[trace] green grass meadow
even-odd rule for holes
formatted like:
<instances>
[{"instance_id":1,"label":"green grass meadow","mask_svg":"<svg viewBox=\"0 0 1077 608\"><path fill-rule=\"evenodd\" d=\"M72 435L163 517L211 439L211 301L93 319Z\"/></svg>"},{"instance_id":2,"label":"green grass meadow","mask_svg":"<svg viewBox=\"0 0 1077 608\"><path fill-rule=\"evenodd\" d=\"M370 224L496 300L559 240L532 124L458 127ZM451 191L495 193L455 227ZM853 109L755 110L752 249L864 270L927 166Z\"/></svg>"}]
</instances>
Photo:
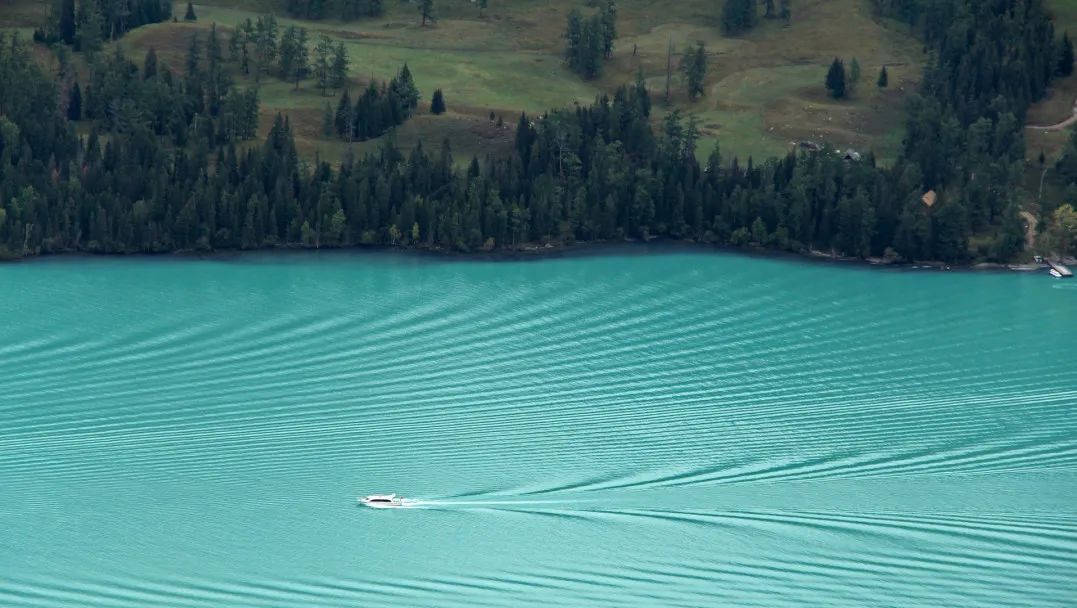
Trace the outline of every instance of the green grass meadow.
<instances>
[{"instance_id":1,"label":"green grass meadow","mask_svg":"<svg viewBox=\"0 0 1077 608\"><path fill-rule=\"evenodd\" d=\"M610 93L642 72L655 100L655 122L675 108L698 121L702 135L699 153L702 158L719 141L724 155L760 158L783 154L801 140L874 151L883 162L896 156L902 139L904 99L916 88L923 61L919 44L904 25L879 20L871 13L868 0L796 0L791 23L762 19L759 26L741 37L723 36L717 23L721 0L619 0L618 5L618 38L612 58L605 63L603 77L588 83L567 69L562 60L566 14L575 6L587 12L586 0L491 0L483 17L471 0L437 0L438 21L421 28L416 4L403 0L387 0L383 17L345 23L334 20L307 22L284 17L281 0L205 0L195 3L197 23L164 23L137 28L118 43L137 63L150 47L173 66L181 65L190 37L216 23L222 34L244 20L273 10L281 23L306 26L312 36L325 35L346 45L351 59L350 79L353 90L393 76L406 61L423 95L420 115L395 130L394 141L406 149L421 140L430 148L448 137L460 162L507 146L518 114L588 103L600 94ZM321 135L324 104L336 105L337 93L322 97L309 79L299 89L270 75L259 84L264 133L277 111L289 115L303 150L331 160L341 158L348 145ZM669 104L664 103L668 45L672 43L677 53L701 40L709 52L705 97L689 101L675 73ZM847 100L832 100L822 87L826 69L834 57L860 60L861 82ZM17 29L27 36L44 15L43 1L11 0L0 12L0 28ZM1051 98L1033 109L1029 120L1065 112L1077 91L1075 82L1061 82ZM1053 0L1059 30L1068 29L1077 34L1077 3ZM1031 133L1030 155L1059 148L1065 134L1052 134L1040 141ZM450 111L440 116L425 114L434 88L442 88ZM891 86L882 92L874 85L881 66L887 65ZM509 126L500 130L488 118L492 111ZM378 141L355 145L360 151L378 146ZM239 78L240 86L255 86L252 78ZM174 13L182 16L186 2L177 2Z\"/></svg>"},{"instance_id":2,"label":"green grass meadow","mask_svg":"<svg viewBox=\"0 0 1077 608\"><path fill-rule=\"evenodd\" d=\"M760 158L783 154L796 142L807 140L860 149L874 149L881 159L893 158L901 141L903 99L914 89L922 66L918 43L899 25L876 21L864 0L803 0L797 3L792 24L766 19L744 37L724 37L716 23L720 4L709 0L667 1L622 0L618 4L619 39L601 78L588 83L567 69L561 60L566 13L585 2L492 0L483 18L469 0L438 1L439 21L421 28L414 4L390 0L384 17L347 23L331 20L304 22L277 15L282 25L297 24L346 44L350 54L352 86L357 89L372 79L387 80L406 62L423 94L422 113L434 88L443 89L450 112L441 116L421 116L396 129L395 142L406 149L421 140L434 147L448 136L459 161L494 151L511 139L511 128L520 112L539 113L548 109L586 103L632 80L641 70L656 100L655 122L673 108L696 118L702 133L699 155L704 157L718 141L725 155ZM216 22L221 33L273 6L274 2L211 0L195 4L198 23L164 23L140 28L122 40L123 48L136 59L153 46L161 57L175 65L181 62L190 36ZM336 93L323 98L308 80L299 89L269 76L260 84L264 131L277 111L288 114L298 134L300 148L330 160L340 158L347 145L320 135L324 103L336 107ZM670 105L664 103L667 46L672 42L677 63L681 49L704 41L708 51L707 95L693 102L686 99L680 79L674 74ZM858 59L862 67L861 82L851 97L837 102L827 97L821 83L832 58ZM880 92L874 84L881 65L888 65L891 87ZM492 111L511 127L500 131L488 118ZM378 142L365 142L356 148L366 150Z\"/></svg>"}]
</instances>

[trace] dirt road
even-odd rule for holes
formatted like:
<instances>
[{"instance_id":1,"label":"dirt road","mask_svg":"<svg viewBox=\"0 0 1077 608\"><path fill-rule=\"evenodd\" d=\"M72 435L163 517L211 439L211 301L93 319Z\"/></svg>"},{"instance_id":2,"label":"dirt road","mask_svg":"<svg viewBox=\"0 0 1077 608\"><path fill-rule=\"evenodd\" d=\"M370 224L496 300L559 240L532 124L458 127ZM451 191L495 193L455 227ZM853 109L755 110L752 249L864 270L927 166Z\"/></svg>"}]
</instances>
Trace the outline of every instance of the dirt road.
<instances>
[{"instance_id":1,"label":"dirt road","mask_svg":"<svg viewBox=\"0 0 1077 608\"><path fill-rule=\"evenodd\" d=\"M1025 127L1028 129L1050 131L1057 131L1065 129L1077 123L1077 100L1075 100L1071 116L1064 120L1056 124L1047 126L1035 126L1031 125Z\"/></svg>"}]
</instances>

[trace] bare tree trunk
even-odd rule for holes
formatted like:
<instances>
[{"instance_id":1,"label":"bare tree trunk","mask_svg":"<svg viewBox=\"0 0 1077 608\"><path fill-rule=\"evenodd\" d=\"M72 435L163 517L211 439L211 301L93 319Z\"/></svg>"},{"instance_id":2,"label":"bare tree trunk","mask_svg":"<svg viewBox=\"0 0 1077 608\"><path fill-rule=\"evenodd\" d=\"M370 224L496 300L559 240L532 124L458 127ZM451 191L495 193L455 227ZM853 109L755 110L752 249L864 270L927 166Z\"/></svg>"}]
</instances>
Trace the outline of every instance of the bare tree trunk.
<instances>
[{"instance_id":1,"label":"bare tree trunk","mask_svg":"<svg viewBox=\"0 0 1077 608\"><path fill-rule=\"evenodd\" d=\"M672 35L669 40L669 43L667 51L667 65L666 76L665 99L666 104L670 104L671 84L672 62L673 44Z\"/></svg>"},{"instance_id":2,"label":"bare tree trunk","mask_svg":"<svg viewBox=\"0 0 1077 608\"><path fill-rule=\"evenodd\" d=\"M34 224L32 223L25 224L24 239L23 252L22 256L26 256L28 252L28 245Z\"/></svg>"}]
</instances>

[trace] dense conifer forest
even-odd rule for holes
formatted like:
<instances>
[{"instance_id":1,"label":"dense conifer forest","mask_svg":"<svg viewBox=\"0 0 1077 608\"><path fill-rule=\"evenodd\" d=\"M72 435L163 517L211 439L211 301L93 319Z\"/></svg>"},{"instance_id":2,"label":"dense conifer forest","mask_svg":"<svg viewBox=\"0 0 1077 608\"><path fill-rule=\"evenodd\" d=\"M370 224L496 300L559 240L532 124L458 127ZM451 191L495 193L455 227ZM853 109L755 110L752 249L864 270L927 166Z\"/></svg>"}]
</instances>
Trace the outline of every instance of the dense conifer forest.
<instances>
[{"instance_id":1,"label":"dense conifer forest","mask_svg":"<svg viewBox=\"0 0 1077 608\"><path fill-rule=\"evenodd\" d=\"M66 67L49 74L33 59L29 46L10 37L0 38L0 257L16 257L66 251L157 252L297 246L398 245L470 251L517 248L525 244L664 237L710 243L910 260L1010 260L1024 245L1015 192L1024 153L1021 126L1029 104L1040 98L1059 69L1060 45L1041 0L872 0L879 13L907 21L923 39L931 58L919 93L909 102L903 155L890 166L877 166L871 154L849 160L826 148L764 160L729 158L714 148L703 163L697 160L698 126L675 111L653 122L651 94L640 80L586 106L518 117L512 153L454 163L451 141L428 142L405 154L395 148L390 135L376 153L349 154L338 167L298 155L288 119L278 115L265 142L250 142L257 117L257 94L233 86L224 63L248 62L245 42L226 55L217 36L191 44L183 70L170 70L148 56L141 68L115 52L94 60L90 81L79 83ZM423 83L413 83L405 68L390 84L371 84L355 103L344 93L326 123L343 139L374 137L415 110ZM612 43L601 23L606 10L591 20L595 66ZM589 76L591 58L575 68Z\"/></svg>"}]
</instances>

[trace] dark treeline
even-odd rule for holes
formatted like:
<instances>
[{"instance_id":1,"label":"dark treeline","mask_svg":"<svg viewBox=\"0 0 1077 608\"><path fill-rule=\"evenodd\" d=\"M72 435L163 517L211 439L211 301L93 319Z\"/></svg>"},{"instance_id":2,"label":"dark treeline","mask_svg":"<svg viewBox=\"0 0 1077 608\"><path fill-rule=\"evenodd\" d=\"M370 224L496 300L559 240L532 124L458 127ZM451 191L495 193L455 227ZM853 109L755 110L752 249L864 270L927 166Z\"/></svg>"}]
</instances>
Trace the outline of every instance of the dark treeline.
<instances>
[{"instance_id":1,"label":"dark treeline","mask_svg":"<svg viewBox=\"0 0 1077 608\"><path fill-rule=\"evenodd\" d=\"M1023 152L1019 127L1028 103L1043 93L1057 63L1052 28L1038 0L1001 1L956 0L943 34L924 34L933 55L921 93L910 104L904 155L890 168L877 167L870 153L860 162L844 160L829 149L757 162L723 158L715 149L704 164L697 161L698 129L673 111L656 131L651 125L649 96L641 81L587 107L519 119L512 153L455 170L448 141L433 151L420 146L404 156L388 140L378 153L345 159L339 168L298 159L287 119L278 118L263 146L242 149L221 132L202 93L203 113L191 113L185 146L148 127L131 130L94 117L102 136L77 139L56 101L64 97L19 46L4 42L0 76L0 244L8 256L74 250L118 252L366 244L432 246L471 251L538 242L663 237L804 251L814 249L849 255L961 261L973 256L1005 260L1021 249L1023 235L1013 194ZM179 84L176 95L183 97L197 83ZM974 252L968 247L971 234L978 235Z\"/></svg>"},{"instance_id":2,"label":"dark treeline","mask_svg":"<svg viewBox=\"0 0 1077 608\"><path fill-rule=\"evenodd\" d=\"M316 20L326 18L332 18L347 21L365 17L375 17L383 14L383 0L285 0L285 6L287 13L293 17Z\"/></svg>"},{"instance_id":3,"label":"dark treeline","mask_svg":"<svg viewBox=\"0 0 1077 608\"><path fill-rule=\"evenodd\" d=\"M49 43L61 42L74 46L76 50L96 51L103 40L116 39L128 31L144 24L161 22L172 18L172 0L80 0L76 9L76 0L52 0L46 22L34 31L34 41Z\"/></svg>"},{"instance_id":4,"label":"dark treeline","mask_svg":"<svg viewBox=\"0 0 1077 608\"><path fill-rule=\"evenodd\" d=\"M365 243L439 246L467 251L529 242L632 238L659 236L793 249L829 248L855 255L878 254L901 239L897 207L921 194L919 179L875 168L871 162L848 164L832 153L792 155L757 165L723 161L716 150L704 166L696 162L697 129L673 113L657 134L649 126L650 101L639 84L576 111L559 110L533 121L521 115L513 153L455 172L448 143L432 153L418 147L405 157L387 144L378 154L346 160L338 171L323 162L312 167L298 159L287 120L278 118L264 146L241 151L232 143L214 147L208 128L192 121L186 149L168 149L160 138L149 137L146 130L115 129L105 138L76 139L56 110L54 87L28 58L4 56L4 85L12 78L29 84L24 95L5 85L4 108L14 107L0 133L0 193L6 210L0 239L10 256L69 250L130 252L260 247L289 244L313 246Z\"/></svg>"},{"instance_id":5,"label":"dark treeline","mask_svg":"<svg viewBox=\"0 0 1077 608\"><path fill-rule=\"evenodd\" d=\"M339 99L333 122L337 136L346 140L365 140L383 135L389 129L406 121L418 106L419 94L406 63L399 73L389 83L378 86L373 80L353 105L348 91L344 91Z\"/></svg>"}]
</instances>

